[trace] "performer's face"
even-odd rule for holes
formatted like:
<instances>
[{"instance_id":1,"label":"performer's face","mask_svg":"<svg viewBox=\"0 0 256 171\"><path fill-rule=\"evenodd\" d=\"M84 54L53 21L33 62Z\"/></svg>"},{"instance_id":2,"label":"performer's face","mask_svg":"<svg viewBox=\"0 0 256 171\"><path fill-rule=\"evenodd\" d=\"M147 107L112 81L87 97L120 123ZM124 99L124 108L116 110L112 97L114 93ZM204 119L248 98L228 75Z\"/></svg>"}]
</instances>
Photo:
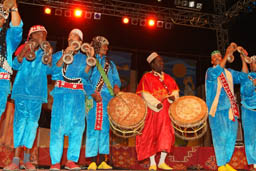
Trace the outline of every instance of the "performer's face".
<instances>
[{"instance_id":1,"label":"performer's face","mask_svg":"<svg viewBox=\"0 0 256 171\"><path fill-rule=\"evenodd\" d=\"M107 55L108 50L108 46L109 45L105 44L101 46L99 54L100 56Z\"/></svg>"},{"instance_id":2,"label":"performer's face","mask_svg":"<svg viewBox=\"0 0 256 171\"><path fill-rule=\"evenodd\" d=\"M82 42L78 34L70 33L68 37L68 45L71 46L71 43L74 41L79 41L81 44Z\"/></svg>"},{"instance_id":3,"label":"performer's face","mask_svg":"<svg viewBox=\"0 0 256 171\"><path fill-rule=\"evenodd\" d=\"M1 29L6 21L0 14L0 27Z\"/></svg>"},{"instance_id":4,"label":"performer's face","mask_svg":"<svg viewBox=\"0 0 256 171\"><path fill-rule=\"evenodd\" d=\"M162 57L158 56L157 59L156 57L152 64L152 69L156 71L157 72L161 73L163 71L164 67L164 62Z\"/></svg>"},{"instance_id":5,"label":"performer's face","mask_svg":"<svg viewBox=\"0 0 256 171\"><path fill-rule=\"evenodd\" d=\"M38 31L36 32L35 32L31 34L31 38L35 40L40 44L47 39L46 38L47 33L44 31Z\"/></svg>"},{"instance_id":6,"label":"performer's face","mask_svg":"<svg viewBox=\"0 0 256 171\"><path fill-rule=\"evenodd\" d=\"M250 69L252 72L256 72L256 61L252 60L254 61L250 64Z\"/></svg>"},{"instance_id":7,"label":"performer's face","mask_svg":"<svg viewBox=\"0 0 256 171\"><path fill-rule=\"evenodd\" d=\"M211 61L212 65L216 66L216 65L220 64L220 63L222 59L222 58L221 54L218 53L211 56Z\"/></svg>"}]
</instances>

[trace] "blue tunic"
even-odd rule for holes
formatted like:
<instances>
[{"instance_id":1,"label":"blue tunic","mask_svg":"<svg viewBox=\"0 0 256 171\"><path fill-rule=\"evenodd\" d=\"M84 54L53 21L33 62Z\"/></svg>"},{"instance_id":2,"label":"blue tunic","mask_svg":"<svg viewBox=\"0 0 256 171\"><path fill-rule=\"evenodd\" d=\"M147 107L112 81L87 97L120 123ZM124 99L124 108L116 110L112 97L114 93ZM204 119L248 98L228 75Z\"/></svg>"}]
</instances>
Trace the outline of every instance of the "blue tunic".
<instances>
[{"instance_id":1,"label":"blue tunic","mask_svg":"<svg viewBox=\"0 0 256 171\"><path fill-rule=\"evenodd\" d=\"M109 154L109 123L107 111L107 107L108 103L112 97L108 89L104 83L104 85L100 93L102 98L103 108L103 113L102 130L95 130L96 110L96 101L93 100L93 107L88 113L87 123L86 144L86 152L85 156L88 157L93 157L98 155L98 153L101 154ZM118 72L115 65L111 60L110 62L110 67L107 76L113 88L115 84L116 85L121 86L121 84ZM96 90L96 86L99 80L101 75L97 68L95 67L91 70L90 80L92 84L93 90ZM99 55L96 55L97 60L98 59L100 64L104 67L106 59L106 55L101 58ZM88 99L92 99L91 95Z\"/></svg>"},{"instance_id":2,"label":"blue tunic","mask_svg":"<svg viewBox=\"0 0 256 171\"><path fill-rule=\"evenodd\" d=\"M13 69L18 71L14 81L12 93L11 97L15 102L15 109L13 130L14 132L14 147L16 148L20 146L24 146L28 148L32 148L36 134L38 125L38 121L40 117L42 103L47 103L47 75L51 75L51 69L49 66L42 63L43 50L39 48L35 53L37 57L32 61L27 61L25 57L21 63L18 62L17 57L14 58L13 63Z\"/></svg>"},{"instance_id":3,"label":"blue tunic","mask_svg":"<svg viewBox=\"0 0 256 171\"><path fill-rule=\"evenodd\" d=\"M79 158L82 139L83 134L85 126L85 90L76 90L72 89L55 87L51 93L54 99L52 109L51 123L50 150L51 163L53 164L60 163L62 156L63 150L64 136L68 136L69 145L67 155L67 159L72 161L77 162ZM73 79L76 78L81 78L84 85L88 84L87 75L84 70L86 66L86 56L79 52L74 56L74 60L72 64L68 65L66 72L66 76ZM64 80L62 73L62 67L55 67L55 76L51 79L58 80ZM63 53L61 51L53 54L53 65L56 65L57 62L61 57Z\"/></svg>"},{"instance_id":4,"label":"blue tunic","mask_svg":"<svg viewBox=\"0 0 256 171\"><path fill-rule=\"evenodd\" d=\"M11 22L10 24L10 28L8 28L6 35L6 42L7 56L7 60L9 65L12 66L12 56L14 52L20 43L22 39L22 34L23 28L22 30L23 24L22 20L21 23L20 22L19 26L13 26ZM10 92L10 81L8 80L0 79L0 90L1 88L0 97L0 118L5 109L8 95ZM4 69L0 67L0 72L8 73ZM2 29L3 28L0 28L0 32Z\"/></svg>"},{"instance_id":5,"label":"blue tunic","mask_svg":"<svg viewBox=\"0 0 256 171\"><path fill-rule=\"evenodd\" d=\"M252 81L248 79L245 80L247 81L242 82L240 87L242 103L242 123L244 134L245 148L247 160L248 164L256 164L256 132L256 104L256 93L255 88L256 88ZM256 79L256 73L251 71L248 75L252 77L254 79Z\"/></svg>"},{"instance_id":6,"label":"blue tunic","mask_svg":"<svg viewBox=\"0 0 256 171\"><path fill-rule=\"evenodd\" d=\"M232 156L234 149L236 140L238 124L237 120L234 122L229 119L229 109L231 105L227 95L223 87L222 86L221 91L219 98L219 101L215 115L215 117L209 116L210 127L211 129L213 141L214 148L217 162L217 165L220 166L224 165L229 162ZM223 71L225 75L224 69L218 65L215 67L208 68L206 78L206 101L209 112L217 91L217 79ZM241 83L245 77L244 78L244 73L238 72L231 69L227 69L232 73L233 83L236 84Z\"/></svg>"}]
</instances>

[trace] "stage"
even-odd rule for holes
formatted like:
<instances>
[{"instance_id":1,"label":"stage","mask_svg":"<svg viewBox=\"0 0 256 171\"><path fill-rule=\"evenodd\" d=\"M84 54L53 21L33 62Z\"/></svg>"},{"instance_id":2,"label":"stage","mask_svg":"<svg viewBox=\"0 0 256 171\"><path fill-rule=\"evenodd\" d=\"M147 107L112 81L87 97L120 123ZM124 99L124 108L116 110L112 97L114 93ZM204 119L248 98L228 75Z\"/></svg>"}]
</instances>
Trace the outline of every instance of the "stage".
<instances>
[{"instance_id":1,"label":"stage","mask_svg":"<svg viewBox=\"0 0 256 171\"><path fill-rule=\"evenodd\" d=\"M215 155L213 147L203 147L199 146L181 147L175 146L167 157L165 162L176 170L217 170ZM147 170L149 166L149 160L141 161L137 161L136 154L135 146L130 144L120 144L111 142L110 155L106 156L115 170ZM13 103L8 103L6 111L2 117L0 121L0 167L4 167L11 163L14 154L13 145L12 130L13 116L14 110ZM32 149L31 161L40 168L44 168L48 169L51 163L49 153L49 143L50 129L43 128L39 128L36 140ZM236 146L235 151L231 160L230 163L234 168L241 170L249 170L251 166L248 166L245 154L244 146ZM83 146L81 149L80 158L78 164L86 169L90 162L89 160L85 158L85 154L84 139L83 142ZM68 145L68 141L67 136L64 141L64 151L62 160L61 164L64 166L66 159L66 154ZM157 155L156 160L158 163L159 155ZM21 160L23 154L21 154Z\"/></svg>"},{"instance_id":2,"label":"stage","mask_svg":"<svg viewBox=\"0 0 256 171\"><path fill-rule=\"evenodd\" d=\"M212 147L174 147L172 153L167 156L166 162L176 170L215 170L217 169L214 151ZM140 162L136 160L136 154L135 147L128 147L116 145L111 147L111 155L109 156L109 160L112 164L113 168L117 170L147 170L149 166L149 161L147 160ZM38 165L39 168L43 168L48 169L50 165L49 148L35 147L33 150L32 160L34 164ZM250 168L247 164L246 158L245 156L244 147L237 146L234 153L230 163L234 168L241 170L249 170ZM2 146L0 148L0 167L3 167L7 165L11 162L13 155L13 149ZM85 169L88 165L90 161L84 158L85 151L84 146L81 150L80 158L78 164ZM66 153L67 149L65 148L63 153L62 164L64 166L66 159ZM159 159L159 154L156 158L157 162Z\"/></svg>"}]
</instances>

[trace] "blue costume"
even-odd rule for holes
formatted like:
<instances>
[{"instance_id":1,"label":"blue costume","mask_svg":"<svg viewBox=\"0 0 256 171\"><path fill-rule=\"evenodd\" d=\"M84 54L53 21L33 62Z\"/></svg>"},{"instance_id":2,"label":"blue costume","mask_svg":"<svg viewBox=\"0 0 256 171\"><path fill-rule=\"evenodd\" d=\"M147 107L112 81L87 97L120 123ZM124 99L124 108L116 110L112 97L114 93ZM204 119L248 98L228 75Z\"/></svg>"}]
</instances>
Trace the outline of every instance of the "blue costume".
<instances>
[{"instance_id":1,"label":"blue costume","mask_svg":"<svg viewBox=\"0 0 256 171\"><path fill-rule=\"evenodd\" d=\"M223 87L221 88L218 105L217 106L216 112L214 117L209 114L209 119L213 142L217 163L218 166L222 166L229 162L232 156L234 150L237 134L238 122L237 120L233 121L229 119L229 111L231 104L229 99ZM223 68L218 65L216 67L212 67L207 70L206 77L206 101L209 112L211 108L215 97L217 93L218 82L217 79L223 71L226 78L226 74ZM232 76L233 82L235 84L241 83L244 78L244 73L238 72L231 69L228 69Z\"/></svg>"},{"instance_id":2,"label":"blue costume","mask_svg":"<svg viewBox=\"0 0 256 171\"><path fill-rule=\"evenodd\" d=\"M72 161L77 162L79 158L82 139L83 134L85 126L85 92L82 87L82 89L72 89L72 87L68 88L66 87L56 86L51 93L54 99L52 108L51 125L50 148L50 153L51 161L52 165L60 163L62 156L63 150L64 136L68 136L69 146L68 145L67 159ZM81 80L82 84L87 85L88 83L87 79L88 75L85 73L86 61L86 57L83 53L78 52L74 57L73 63L69 65L65 65L65 63L63 67L57 67L56 69L58 73L53 79L64 83L64 75L65 73L65 78L69 79L70 83L76 88L76 83L72 84L72 80ZM63 56L63 52L59 51L53 55L53 65L56 65L57 61ZM66 66L66 73L63 72L63 70Z\"/></svg>"},{"instance_id":3,"label":"blue costume","mask_svg":"<svg viewBox=\"0 0 256 171\"><path fill-rule=\"evenodd\" d=\"M242 82L240 88L241 92L241 96L242 102L241 100L242 106L242 124L244 132L245 148L247 160L248 164L256 164L256 133L255 135L256 129L256 93L255 88L256 88L252 81L247 78L246 81ZM254 80L256 77L256 73L251 71L248 75L252 77Z\"/></svg>"},{"instance_id":4,"label":"blue costume","mask_svg":"<svg viewBox=\"0 0 256 171\"><path fill-rule=\"evenodd\" d=\"M113 96L110 93L108 88L107 88L105 82L100 92L100 94L102 98L103 115L102 126L102 130L95 130L96 114L96 102L97 101L93 100L93 107L89 110L88 115L87 122L86 143L86 152L85 156L88 157L94 157L98 155L98 153L101 154L109 154L109 122L108 118L107 107L108 103ZM107 75L112 87L117 84L120 88L121 84L120 79L115 65L111 60L110 62L109 69ZM101 76L101 75L99 71L96 66L91 70L91 74L89 78L94 91L95 90L96 90L97 83L98 83ZM106 56L100 57L97 53L96 57L102 67L104 67L106 60ZM93 99L90 95L89 99Z\"/></svg>"},{"instance_id":5,"label":"blue costume","mask_svg":"<svg viewBox=\"0 0 256 171\"><path fill-rule=\"evenodd\" d=\"M35 53L37 57L32 61L27 61L25 57L21 63L18 62L17 57L14 58L13 63L13 69L18 70L14 83L12 93L12 98L15 102L15 109L13 126L14 136L14 147L16 148L20 146L24 146L28 148L32 148L37 131L38 123L39 117L40 119L41 109L42 103L47 103L47 75L51 75L51 69L49 66L42 63L42 57L44 53L40 47Z\"/></svg>"},{"instance_id":6,"label":"blue costume","mask_svg":"<svg viewBox=\"0 0 256 171\"><path fill-rule=\"evenodd\" d=\"M10 24L10 28L8 28L6 35L6 44L7 50L6 55L8 64L12 67L12 56L14 52L20 43L22 39L22 34L23 28L22 30L23 24L22 20L21 23L20 22L19 26L13 26L11 22ZM0 118L5 109L8 95L10 92L10 81L7 79L1 79L0 77L0 90L1 88L0 95ZM7 71L0 67L0 73L7 73ZM0 32L2 29L3 28L0 28Z\"/></svg>"}]
</instances>

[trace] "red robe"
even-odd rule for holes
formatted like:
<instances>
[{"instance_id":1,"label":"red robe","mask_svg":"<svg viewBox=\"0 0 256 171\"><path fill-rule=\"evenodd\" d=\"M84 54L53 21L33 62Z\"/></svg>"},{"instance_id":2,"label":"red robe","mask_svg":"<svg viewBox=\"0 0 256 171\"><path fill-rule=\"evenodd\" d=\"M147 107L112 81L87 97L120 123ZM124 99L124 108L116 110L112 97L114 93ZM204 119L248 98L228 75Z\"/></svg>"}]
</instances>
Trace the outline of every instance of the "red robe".
<instances>
[{"instance_id":1,"label":"red robe","mask_svg":"<svg viewBox=\"0 0 256 171\"><path fill-rule=\"evenodd\" d=\"M136 146L137 156L138 160L142 160L150 157L158 152L164 151L170 153L171 148L175 141L174 130L172 126L168 111L170 104L167 99L174 90L179 90L178 86L173 78L167 74L164 73L164 77L163 81L167 87L169 91L169 95L168 96L168 91L164 88L163 83L160 82L159 77L155 76L152 72L147 72L142 78L137 88L137 92L141 97L143 91L151 94L163 104L163 109L158 112L151 110L148 106L147 111L147 115L145 121L144 129L142 130L142 134L136 136Z\"/></svg>"}]
</instances>

